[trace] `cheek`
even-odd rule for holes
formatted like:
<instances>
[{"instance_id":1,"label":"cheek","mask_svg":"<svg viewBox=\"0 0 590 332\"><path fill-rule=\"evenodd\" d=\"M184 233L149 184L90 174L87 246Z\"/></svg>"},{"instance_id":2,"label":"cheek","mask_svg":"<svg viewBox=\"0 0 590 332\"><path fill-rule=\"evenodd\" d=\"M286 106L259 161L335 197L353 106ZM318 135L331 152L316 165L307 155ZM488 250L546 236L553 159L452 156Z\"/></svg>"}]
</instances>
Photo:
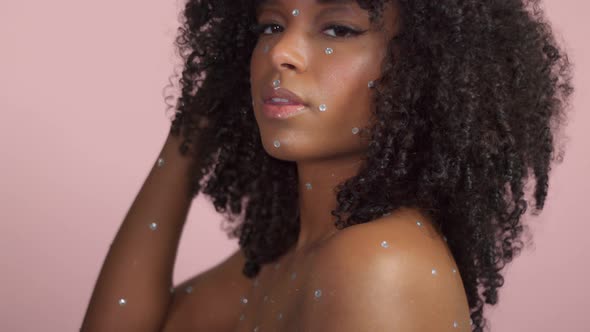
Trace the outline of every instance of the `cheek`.
<instances>
[{"instance_id":1,"label":"cheek","mask_svg":"<svg viewBox=\"0 0 590 332\"><path fill-rule=\"evenodd\" d=\"M348 124L354 127L355 125L364 126L370 112L372 92L368 85L369 81L377 79L380 72L378 66L379 62L375 61L371 55L367 55L363 57L356 55L353 57L344 57L337 59L325 64L319 78L320 86L318 90L319 98L326 100L329 109L327 113L331 111L331 118L337 125Z\"/></svg>"}]
</instances>

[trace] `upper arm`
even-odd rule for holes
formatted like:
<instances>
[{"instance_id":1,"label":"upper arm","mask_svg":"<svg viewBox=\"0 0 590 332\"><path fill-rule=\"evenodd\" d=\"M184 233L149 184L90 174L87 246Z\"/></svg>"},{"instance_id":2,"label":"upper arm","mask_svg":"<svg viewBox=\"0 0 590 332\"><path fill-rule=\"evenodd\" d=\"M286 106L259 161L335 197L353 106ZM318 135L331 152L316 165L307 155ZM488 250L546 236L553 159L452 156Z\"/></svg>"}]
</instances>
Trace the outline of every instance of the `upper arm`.
<instances>
[{"instance_id":1,"label":"upper arm","mask_svg":"<svg viewBox=\"0 0 590 332\"><path fill-rule=\"evenodd\" d=\"M240 249L220 264L179 284L174 291L173 301L169 308L166 323L162 331L166 332L179 331L229 331L237 320L239 313L239 298L250 286L250 281L241 272L245 259Z\"/></svg>"},{"instance_id":2,"label":"upper arm","mask_svg":"<svg viewBox=\"0 0 590 332\"><path fill-rule=\"evenodd\" d=\"M368 223L351 227L331 239L314 262L313 274L308 280L307 289L311 294L303 300L302 328L307 331L417 331L470 331L469 309L459 273L441 238L427 236L427 231L416 225L414 220L398 220L372 224Z\"/></svg>"}]
</instances>

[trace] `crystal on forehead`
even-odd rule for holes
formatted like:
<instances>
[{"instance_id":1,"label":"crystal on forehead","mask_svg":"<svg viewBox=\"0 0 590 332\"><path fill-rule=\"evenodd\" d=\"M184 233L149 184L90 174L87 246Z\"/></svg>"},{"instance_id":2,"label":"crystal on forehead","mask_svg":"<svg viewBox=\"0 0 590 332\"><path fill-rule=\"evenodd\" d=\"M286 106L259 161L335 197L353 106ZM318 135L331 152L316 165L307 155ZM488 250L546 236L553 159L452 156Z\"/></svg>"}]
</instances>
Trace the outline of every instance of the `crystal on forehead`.
<instances>
[{"instance_id":1,"label":"crystal on forehead","mask_svg":"<svg viewBox=\"0 0 590 332\"><path fill-rule=\"evenodd\" d=\"M305 185L307 190L311 190L312 188L312 184L310 183L306 183Z\"/></svg>"},{"instance_id":2,"label":"crystal on forehead","mask_svg":"<svg viewBox=\"0 0 590 332\"><path fill-rule=\"evenodd\" d=\"M157 162L158 167L162 167L165 163L165 160L163 158L159 158Z\"/></svg>"},{"instance_id":3,"label":"crystal on forehead","mask_svg":"<svg viewBox=\"0 0 590 332\"><path fill-rule=\"evenodd\" d=\"M368 87L371 88L375 87L375 82L371 80L371 81L368 82Z\"/></svg>"},{"instance_id":4,"label":"crystal on forehead","mask_svg":"<svg viewBox=\"0 0 590 332\"><path fill-rule=\"evenodd\" d=\"M152 222L149 227L150 227L151 230L156 230L157 228L157 224L156 222Z\"/></svg>"},{"instance_id":5,"label":"crystal on forehead","mask_svg":"<svg viewBox=\"0 0 590 332\"><path fill-rule=\"evenodd\" d=\"M292 12L293 17L294 16L298 16L300 12L298 9L294 9Z\"/></svg>"},{"instance_id":6,"label":"crystal on forehead","mask_svg":"<svg viewBox=\"0 0 590 332\"><path fill-rule=\"evenodd\" d=\"M352 133L355 135L359 133L359 128L355 127L353 128L352 129Z\"/></svg>"},{"instance_id":7,"label":"crystal on forehead","mask_svg":"<svg viewBox=\"0 0 590 332\"><path fill-rule=\"evenodd\" d=\"M383 241L382 240L381 245L383 248L388 248L389 246L388 242L387 241Z\"/></svg>"},{"instance_id":8,"label":"crystal on forehead","mask_svg":"<svg viewBox=\"0 0 590 332\"><path fill-rule=\"evenodd\" d=\"M333 54L334 50L333 52L333 49L328 47L328 48L325 49L325 53L329 55Z\"/></svg>"},{"instance_id":9,"label":"crystal on forehead","mask_svg":"<svg viewBox=\"0 0 590 332\"><path fill-rule=\"evenodd\" d=\"M277 140L275 140L273 144L275 146L273 147L279 148L281 145L279 141Z\"/></svg>"},{"instance_id":10,"label":"crystal on forehead","mask_svg":"<svg viewBox=\"0 0 590 332\"><path fill-rule=\"evenodd\" d=\"M127 301L125 300L127 299L121 298L118 302L120 306L122 306L126 305Z\"/></svg>"},{"instance_id":11,"label":"crystal on forehead","mask_svg":"<svg viewBox=\"0 0 590 332\"><path fill-rule=\"evenodd\" d=\"M325 104L321 104L320 106L319 104L319 109L321 112L325 112L327 110L327 106Z\"/></svg>"}]
</instances>

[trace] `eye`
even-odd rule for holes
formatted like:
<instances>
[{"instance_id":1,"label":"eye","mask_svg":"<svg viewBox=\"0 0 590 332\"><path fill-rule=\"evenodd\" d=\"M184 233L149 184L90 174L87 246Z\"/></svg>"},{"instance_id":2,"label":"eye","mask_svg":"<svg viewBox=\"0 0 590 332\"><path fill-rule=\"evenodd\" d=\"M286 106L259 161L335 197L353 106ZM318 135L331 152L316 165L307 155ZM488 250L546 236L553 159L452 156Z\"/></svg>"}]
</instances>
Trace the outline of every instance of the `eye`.
<instances>
[{"instance_id":1,"label":"eye","mask_svg":"<svg viewBox=\"0 0 590 332\"><path fill-rule=\"evenodd\" d=\"M357 36L363 33L363 31L359 31L345 26L339 25L328 25L324 30L324 31L328 30L332 30L334 31L334 35L330 35L331 37L338 38L348 38Z\"/></svg>"},{"instance_id":2,"label":"eye","mask_svg":"<svg viewBox=\"0 0 590 332\"><path fill-rule=\"evenodd\" d=\"M276 27L281 27L277 24L269 23L271 24L257 24L252 27L251 31L257 35L263 34L267 35L272 34L272 31L277 31Z\"/></svg>"},{"instance_id":3,"label":"eye","mask_svg":"<svg viewBox=\"0 0 590 332\"><path fill-rule=\"evenodd\" d=\"M361 31L341 25L337 25L333 24L326 27L321 31L333 30L333 33L327 35L332 38L348 38L358 36L366 31ZM282 27L280 25L272 23L267 24L258 24L253 26L252 31L257 35L263 34L266 35L270 35L277 31L282 31Z\"/></svg>"}]
</instances>

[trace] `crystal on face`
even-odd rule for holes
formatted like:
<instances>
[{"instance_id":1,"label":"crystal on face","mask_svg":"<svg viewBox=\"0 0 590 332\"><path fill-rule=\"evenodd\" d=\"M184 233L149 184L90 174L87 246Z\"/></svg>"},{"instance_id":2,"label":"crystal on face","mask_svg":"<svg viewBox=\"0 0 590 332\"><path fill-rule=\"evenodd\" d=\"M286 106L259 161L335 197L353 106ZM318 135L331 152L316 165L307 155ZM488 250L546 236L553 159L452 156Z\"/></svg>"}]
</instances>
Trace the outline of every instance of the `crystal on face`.
<instances>
[{"instance_id":1,"label":"crystal on face","mask_svg":"<svg viewBox=\"0 0 590 332\"><path fill-rule=\"evenodd\" d=\"M163 158L159 158L157 162L158 167L162 167L165 163L165 160Z\"/></svg>"},{"instance_id":2,"label":"crystal on face","mask_svg":"<svg viewBox=\"0 0 590 332\"><path fill-rule=\"evenodd\" d=\"M306 183L305 185L307 190L311 190L312 188L312 184L310 183Z\"/></svg>"},{"instance_id":3,"label":"crystal on face","mask_svg":"<svg viewBox=\"0 0 590 332\"><path fill-rule=\"evenodd\" d=\"M359 128L355 127L353 128L352 129L352 133L355 135L359 133Z\"/></svg>"},{"instance_id":4,"label":"crystal on face","mask_svg":"<svg viewBox=\"0 0 590 332\"><path fill-rule=\"evenodd\" d=\"M456 321L454 322L453 323L453 327L456 327L454 328L458 327L458 323Z\"/></svg>"},{"instance_id":5,"label":"crystal on face","mask_svg":"<svg viewBox=\"0 0 590 332\"><path fill-rule=\"evenodd\" d=\"M278 80L274 80L273 83L273 87L277 88L278 87L280 86L280 80L276 79Z\"/></svg>"},{"instance_id":6,"label":"crystal on face","mask_svg":"<svg viewBox=\"0 0 590 332\"><path fill-rule=\"evenodd\" d=\"M416 224L421 227L422 225L423 224L419 221L417 221Z\"/></svg>"},{"instance_id":7,"label":"crystal on face","mask_svg":"<svg viewBox=\"0 0 590 332\"><path fill-rule=\"evenodd\" d=\"M327 106L325 104L321 104L320 106L319 104L319 109L321 112L325 112L327 110Z\"/></svg>"},{"instance_id":8,"label":"crystal on face","mask_svg":"<svg viewBox=\"0 0 590 332\"><path fill-rule=\"evenodd\" d=\"M243 304L247 304L248 303L248 299L246 297L242 297L241 299L241 303Z\"/></svg>"},{"instance_id":9,"label":"crystal on face","mask_svg":"<svg viewBox=\"0 0 590 332\"><path fill-rule=\"evenodd\" d=\"M281 145L279 141L277 140L275 140L273 144L275 148L279 148Z\"/></svg>"},{"instance_id":10,"label":"crystal on face","mask_svg":"<svg viewBox=\"0 0 590 332\"><path fill-rule=\"evenodd\" d=\"M256 332L260 331L259 330L259 327L257 327L259 326L255 327L253 331Z\"/></svg>"},{"instance_id":11,"label":"crystal on face","mask_svg":"<svg viewBox=\"0 0 590 332\"><path fill-rule=\"evenodd\" d=\"M277 317L279 321L280 320L283 318L283 314L281 313L279 313Z\"/></svg>"},{"instance_id":12,"label":"crystal on face","mask_svg":"<svg viewBox=\"0 0 590 332\"><path fill-rule=\"evenodd\" d=\"M368 86L369 88L373 88L375 86L375 82L371 80L371 81L368 82Z\"/></svg>"},{"instance_id":13,"label":"crystal on face","mask_svg":"<svg viewBox=\"0 0 590 332\"><path fill-rule=\"evenodd\" d=\"M388 248L389 246L388 242L386 241L382 241L381 246L384 248Z\"/></svg>"},{"instance_id":14,"label":"crystal on face","mask_svg":"<svg viewBox=\"0 0 590 332\"><path fill-rule=\"evenodd\" d=\"M325 51L326 54L331 55L333 53L333 49L331 48L326 48Z\"/></svg>"},{"instance_id":15,"label":"crystal on face","mask_svg":"<svg viewBox=\"0 0 590 332\"><path fill-rule=\"evenodd\" d=\"M432 269L432 274L434 275L438 274L437 273L436 269Z\"/></svg>"},{"instance_id":16,"label":"crystal on face","mask_svg":"<svg viewBox=\"0 0 590 332\"><path fill-rule=\"evenodd\" d=\"M150 227L151 230L156 230L157 228L157 224L156 222L152 222L149 227Z\"/></svg>"},{"instance_id":17,"label":"crystal on face","mask_svg":"<svg viewBox=\"0 0 590 332\"><path fill-rule=\"evenodd\" d=\"M127 301L125 300L127 299L121 298L118 302L120 306L122 306L126 305Z\"/></svg>"},{"instance_id":18,"label":"crystal on face","mask_svg":"<svg viewBox=\"0 0 590 332\"><path fill-rule=\"evenodd\" d=\"M293 17L294 16L298 16L300 12L298 9L294 9L292 12Z\"/></svg>"},{"instance_id":19,"label":"crystal on face","mask_svg":"<svg viewBox=\"0 0 590 332\"><path fill-rule=\"evenodd\" d=\"M452 271L454 273L456 273L456 269L453 268Z\"/></svg>"},{"instance_id":20,"label":"crystal on face","mask_svg":"<svg viewBox=\"0 0 590 332\"><path fill-rule=\"evenodd\" d=\"M446 236L443 236L444 241L447 242L447 240Z\"/></svg>"},{"instance_id":21,"label":"crystal on face","mask_svg":"<svg viewBox=\"0 0 590 332\"><path fill-rule=\"evenodd\" d=\"M318 290L315 290L314 294L315 298L320 298L322 294L322 291L320 289L316 289Z\"/></svg>"}]
</instances>

